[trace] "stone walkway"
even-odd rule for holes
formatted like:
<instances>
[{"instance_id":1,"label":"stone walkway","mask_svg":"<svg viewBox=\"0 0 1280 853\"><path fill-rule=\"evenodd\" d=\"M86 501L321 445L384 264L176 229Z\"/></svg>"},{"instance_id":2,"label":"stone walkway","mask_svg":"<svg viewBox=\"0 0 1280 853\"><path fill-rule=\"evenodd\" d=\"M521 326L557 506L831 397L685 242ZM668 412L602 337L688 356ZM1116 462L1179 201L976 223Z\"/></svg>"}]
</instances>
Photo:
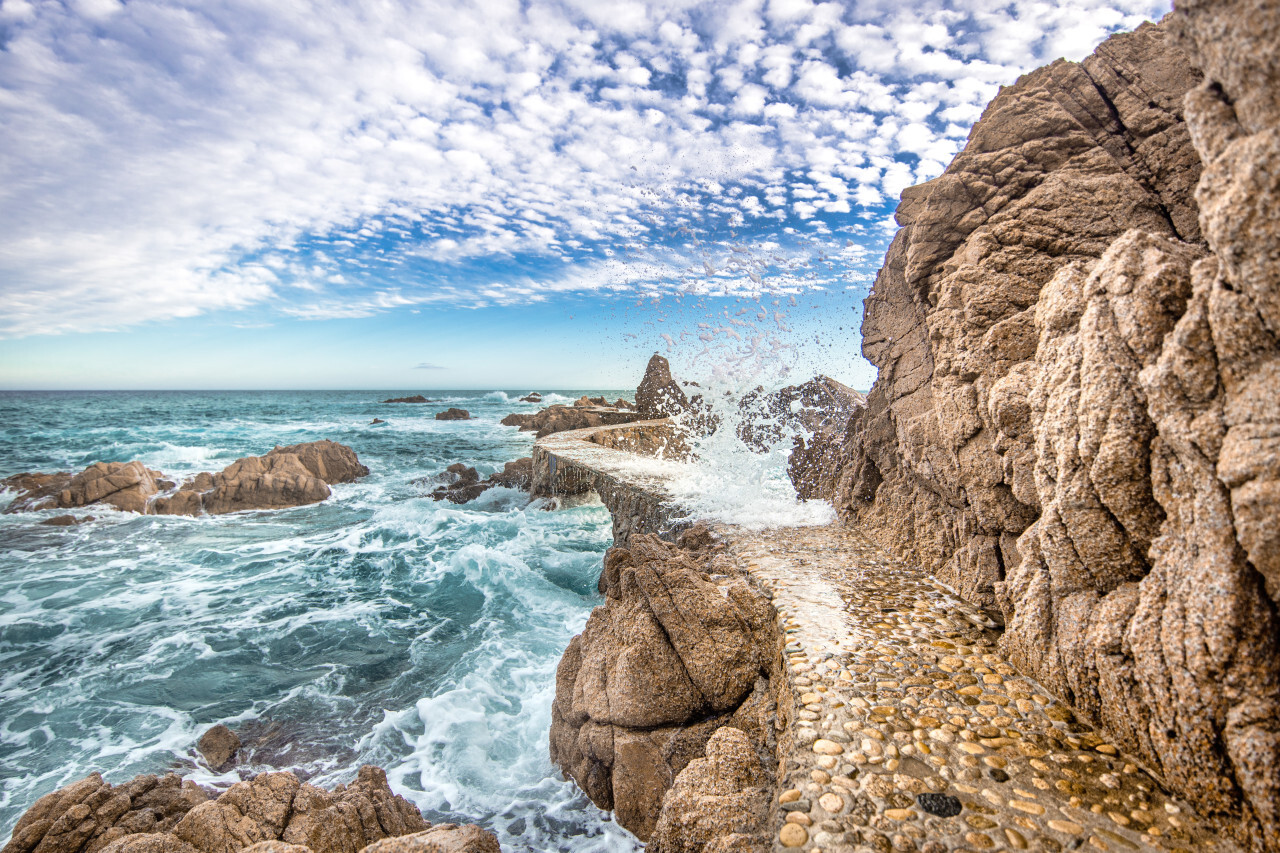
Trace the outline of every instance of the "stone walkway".
<instances>
[{"instance_id":1,"label":"stone walkway","mask_svg":"<svg viewBox=\"0 0 1280 853\"><path fill-rule=\"evenodd\" d=\"M782 739L775 848L820 851L982 851L986 850L1223 851L1239 849L1214 838L1186 807L1166 794L1155 780L1031 680L1021 676L996 653L996 635L980 612L935 585L924 572L896 562L855 531L831 526L751 532L730 528L721 531L745 569L771 595L786 637L787 675L796 698L795 715Z\"/></svg>"}]
</instances>

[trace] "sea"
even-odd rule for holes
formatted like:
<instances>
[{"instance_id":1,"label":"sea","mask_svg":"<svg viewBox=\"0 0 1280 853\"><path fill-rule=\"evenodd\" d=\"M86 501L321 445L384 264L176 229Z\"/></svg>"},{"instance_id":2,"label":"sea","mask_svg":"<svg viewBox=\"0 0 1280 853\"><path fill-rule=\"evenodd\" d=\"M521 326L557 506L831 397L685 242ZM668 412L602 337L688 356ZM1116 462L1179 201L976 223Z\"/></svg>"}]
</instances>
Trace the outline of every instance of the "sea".
<instances>
[{"instance_id":1,"label":"sea","mask_svg":"<svg viewBox=\"0 0 1280 853\"><path fill-rule=\"evenodd\" d=\"M496 833L505 851L629 851L642 846L561 776L549 760L547 740L558 657L601 599L595 585L611 537L609 512L594 500L553 510L519 491L496 487L466 506L431 500L432 478L455 461L475 466L483 477L531 451L533 436L499 424L505 415L587 395L631 396L616 389L545 390L542 405L518 401L529 390L399 391L111 392L0 392L0 477L26 471L77 471L94 462L139 460L175 480L283 445L327 438L351 446L372 472L357 483L336 485L329 501L307 507L196 518L143 516L87 507L97 520L68 529L37 524L57 511L0 515L0 840L38 797L96 771L115 784L139 774L172 772L214 789L267 770L292 769L323 788L350 781L363 763L385 767L394 790L416 803L431 822L476 822ZM216 722L230 725L247 743L242 765L219 775L198 760L194 744ZM436 421L433 414L452 406L469 410L472 421ZM384 398L419 393L434 400L426 405L381 403Z\"/></svg>"}]
</instances>

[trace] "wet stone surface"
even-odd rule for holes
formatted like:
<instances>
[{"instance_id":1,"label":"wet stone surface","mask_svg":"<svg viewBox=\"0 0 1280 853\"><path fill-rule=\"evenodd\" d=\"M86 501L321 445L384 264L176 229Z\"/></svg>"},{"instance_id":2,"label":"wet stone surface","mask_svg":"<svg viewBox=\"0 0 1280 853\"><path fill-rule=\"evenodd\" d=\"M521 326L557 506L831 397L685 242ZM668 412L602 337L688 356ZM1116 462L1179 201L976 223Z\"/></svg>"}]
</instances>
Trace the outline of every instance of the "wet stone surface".
<instances>
[{"instance_id":1,"label":"wet stone surface","mask_svg":"<svg viewBox=\"0 0 1280 853\"><path fill-rule=\"evenodd\" d=\"M948 851L1233 851L1148 774L1033 681L1020 675L995 651L998 634L979 611L935 585L923 571L896 562L855 531L833 526L750 532L726 527L719 531L744 569L772 598L783 638L783 667L796 702L779 767L775 844L777 850L944 853Z\"/></svg>"}]
</instances>

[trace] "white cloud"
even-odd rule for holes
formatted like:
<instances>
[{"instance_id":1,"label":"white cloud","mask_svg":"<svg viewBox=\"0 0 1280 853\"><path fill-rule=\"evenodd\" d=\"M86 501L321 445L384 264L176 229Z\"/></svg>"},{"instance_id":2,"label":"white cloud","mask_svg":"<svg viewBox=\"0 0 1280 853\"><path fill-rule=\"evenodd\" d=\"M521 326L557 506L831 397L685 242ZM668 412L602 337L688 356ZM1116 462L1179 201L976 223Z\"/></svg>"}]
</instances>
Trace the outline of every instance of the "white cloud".
<instances>
[{"instance_id":1,"label":"white cloud","mask_svg":"<svg viewBox=\"0 0 1280 853\"><path fill-rule=\"evenodd\" d=\"M0 336L126 327L140 322L262 305L298 317L360 316L426 304L468 305L534 299L587 286L563 269L591 269L600 289L655 287L653 280L602 263L610 253L654 262L683 234L714 244L721 225L770 241L788 214L807 220L808 234L884 216L876 206L941 169L998 85L1062 52L1077 59L1110 31L1164 11L1147 0L975 0L954 11L928 1L906 6L802 0L565 0L458 2L454 0L247 4L240 0L75 0L66 4L4 0L0 7L0 258ZM492 274L518 256L520 269L557 269L555 274Z\"/></svg>"}]
</instances>

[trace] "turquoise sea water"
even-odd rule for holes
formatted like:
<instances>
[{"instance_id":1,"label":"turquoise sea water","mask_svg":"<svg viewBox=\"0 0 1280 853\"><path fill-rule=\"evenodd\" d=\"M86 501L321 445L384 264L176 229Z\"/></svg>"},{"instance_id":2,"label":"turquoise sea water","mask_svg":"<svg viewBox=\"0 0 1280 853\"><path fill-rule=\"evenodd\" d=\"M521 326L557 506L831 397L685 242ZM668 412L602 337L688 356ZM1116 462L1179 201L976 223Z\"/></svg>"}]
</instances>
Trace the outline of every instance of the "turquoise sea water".
<instances>
[{"instance_id":1,"label":"turquoise sea water","mask_svg":"<svg viewBox=\"0 0 1280 853\"><path fill-rule=\"evenodd\" d=\"M515 392L437 392L409 389L396 392L92 392L0 393L0 477L23 471L79 470L95 461L140 460L176 479L285 444L328 438L352 446L373 473L356 484L338 485L328 502L307 507L206 518L151 517L89 509L99 520L73 529L39 526L52 513L0 515L0 839L39 796L98 769L112 782L173 770L206 785L226 786L247 773L291 767L325 788L350 779L364 762L386 767L394 789L414 801L431 821L477 821L497 833L505 850L630 850L639 846L553 769L546 753L558 655L598 602L595 583L610 537L609 514L599 503L548 512L519 492L499 488L462 507L426 497L432 486L413 483L459 461L477 466L482 477L530 451L533 437L497 423L511 411L536 411ZM248 765L218 776L195 761L194 742L215 721L237 728L251 745ZM440 404L386 406L380 399L422 392ZM433 414L453 405L471 410L473 421L435 422ZM619 396L625 391L562 391L544 402L567 402L583 393Z\"/></svg>"}]
</instances>

